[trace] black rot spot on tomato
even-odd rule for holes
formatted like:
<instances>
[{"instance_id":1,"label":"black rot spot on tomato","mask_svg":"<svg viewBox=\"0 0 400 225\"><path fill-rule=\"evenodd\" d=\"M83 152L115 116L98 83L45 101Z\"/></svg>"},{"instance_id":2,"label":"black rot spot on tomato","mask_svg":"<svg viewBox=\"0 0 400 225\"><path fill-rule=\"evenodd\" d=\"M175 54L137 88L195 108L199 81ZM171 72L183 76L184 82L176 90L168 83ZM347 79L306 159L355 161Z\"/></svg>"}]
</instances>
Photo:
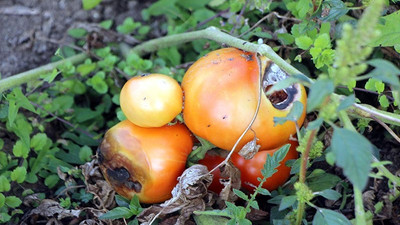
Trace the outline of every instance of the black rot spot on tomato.
<instances>
[{"instance_id":1,"label":"black rot spot on tomato","mask_svg":"<svg viewBox=\"0 0 400 225\"><path fill-rule=\"evenodd\" d=\"M253 55L249 54L250 55L244 54L240 55L246 59L246 61L253 61Z\"/></svg>"},{"instance_id":2,"label":"black rot spot on tomato","mask_svg":"<svg viewBox=\"0 0 400 225\"><path fill-rule=\"evenodd\" d=\"M145 73L141 75L140 76L140 77L144 77L150 75L150 73Z\"/></svg>"},{"instance_id":3,"label":"black rot spot on tomato","mask_svg":"<svg viewBox=\"0 0 400 225\"><path fill-rule=\"evenodd\" d=\"M225 115L221 118L225 120L227 117L227 115Z\"/></svg>"},{"instance_id":4,"label":"black rot spot on tomato","mask_svg":"<svg viewBox=\"0 0 400 225\"><path fill-rule=\"evenodd\" d=\"M125 186L130 189L136 191L134 192L139 193L141 191L142 187L141 183L137 181L133 181L129 180L129 181L125 183Z\"/></svg>"},{"instance_id":5,"label":"black rot spot on tomato","mask_svg":"<svg viewBox=\"0 0 400 225\"><path fill-rule=\"evenodd\" d=\"M128 170L126 168L122 167L121 168L117 168L113 170L113 169L108 168L106 171L108 176L109 177L117 182L122 183L126 181L130 178L130 174Z\"/></svg>"},{"instance_id":6,"label":"black rot spot on tomato","mask_svg":"<svg viewBox=\"0 0 400 225\"><path fill-rule=\"evenodd\" d=\"M233 58L228 58L228 61L233 61L235 59Z\"/></svg>"},{"instance_id":7,"label":"black rot spot on tomato","mask_svg":"<svg viewBox=\"0 0 400 225\"><path fill-rule=\"evenodd\" d=\"M210 123L208 126L207 124L207 127L211 127Z\"/></svg>"}]
</instances>

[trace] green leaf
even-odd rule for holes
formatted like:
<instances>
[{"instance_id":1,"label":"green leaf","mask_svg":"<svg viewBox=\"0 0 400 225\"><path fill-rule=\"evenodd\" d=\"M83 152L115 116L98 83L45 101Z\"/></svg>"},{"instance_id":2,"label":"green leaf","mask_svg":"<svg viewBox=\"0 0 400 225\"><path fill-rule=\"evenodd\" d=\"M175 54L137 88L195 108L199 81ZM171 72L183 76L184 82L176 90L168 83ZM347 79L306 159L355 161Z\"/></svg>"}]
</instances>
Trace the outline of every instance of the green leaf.
<instances>
[{"instance_id":1,"label":"green leaf","mask_svg":"<svg viewBox=\"0 0 400 225\"><path fill-rule=\"evenodd\" d=\"M77 72L81 74L82 76L86 76L87 75L91 72L96 69L96 63L87 63L89 64L84 63L86 64L81 64L77 66Z\"/></svg>"},{"instance_id":2,"label":"green leaf","mask_svg":"<svg viewBox=\"0 0 400 225\"><path fill-rule=\"evenodd\" d=\"M8 177L3 176L5 175L0 175L0 192L6 192L10 190L11 188L10 183L7 178Z\"/></svg>"},{"instance_id":3,"label":"green leaf","mask_svg":"<svg viewBox=\"0 0 400 225\"><path fill-rule=\"evenodd\" d=\"M181 60L181 55L176 47L171 47L169 48L164 48L158 51L157 54L159 56L165 60L170 62L172 66L175 66L180 64Z\"/></svg>"},{"instance_id":4,"label":"green leaf","mask_svg":"<svg viewBox=\"0 0 400 225\"><path fill-rule=\"evenodd\" d=\"M290 144L287 144L283 146L272 155L273 156L268 155L266 161L262 170L261 171L262 174L264 178L268 178L272 176L275 172L277 172L276 168L280 165L280 163L284 158L289 150L290 146Z\"/></svg>"},{"instance_id":5,"label":"green leaf","mask_svg":"<svg viewBox=\"0 0 400 225\"><path fill-rule=\"evenodd\" d=\"M212 224L224 225L228 224L229 219L226 218L221 216L200 215L193 215L193 217L195 221L196 225L214 225Z\"/></svg>"},{"instance_id":6,"label":"green leaf","mask_svg":"<svg viewBox=\"0 0 400 225\"><path fill-rule=\"evenodd\" d=\"M81 28L74 28L70 29L67 31L68 35L69 35L74 38L80 38L84 37L87 33L87 31L85 29Z\"/></svg>"},{"instance_id":7,"label":"green leaf","mask_svg":"<svg viewBox=\"0 0 400 225\"><path fill-rule=\"evenodd\" d=\"M372 146L370 142L365 137L358 133L344 128L335 128L333 133L331 146L332 150L336 157L336 161L337 165L341 167L344 173L354 186L363 191L368 179L368 175L371 169L372 151Z\"/></svg>"},{"instance_id":8,"label":"green leaf","mask_svg":"<svg viewBox=\"0 0 400 225\"><path fill-rule=\"evenodd\" d=\"M102 71L98 72L92 77L93 78L88 79L86 83L98 92L98 93L103 94L107 93L108 89L108 86L106 82L105 81L105 73Z\"/></svg>"},{"instance_id":9,"label":"green leaf","mask_svg":"<svg viewBox=\"0 0 400 225\"><path fill-rule=\"evenodd\" d=\"M129 200L119 195L115 195L115 200L118 206L125 207L129 207L129 202L130 204Z\"/></svg>"},{"instance_id":10,"label":"green leaf","mask_svg":"<svg viewBox=\"0 0 400 225\"><path fill-rule=\"evenodd\" d=\"M330 37L329 34L325 33L324 33L322 34L321 34L316 38L314 42L314 46L322 49L329 48L331 47Z\"/></svg>"},{"instance_id":11,"label":"green leaf","mask_svg":"<svg viewBox=\"0 0 400 225\"><path fill-rule=\"evenodd\" d=\"M325 190L318 192L315 194L322 196L327 199L335 201L339 199L342 195L336 191L335 191L331 189L325 189Z\"/></svg>"},{"instance_id":12,"label":"green leaf","mask_svg":"<svg viewBox=\"0 0 400 225\"><path fill-rule=\"evenodd\" d=\"M1 192L0 195L0 208L2 208L4 206L5 202L5 197Z\"/></svg>"},{"instance_id":13,"label":"green leaf","mask_svg":"<svg viewBox=\"0 0 400 225\"><path fill-rule=\"evenodd\" d=\"M380 35L374 40L369 44L374 47L380 46L384 47L385 46L392 46L399 45L400 43L400 29L399 25L400 17L400 11L396 11L389 15L385 16L380 19L384 21L384 23L382 24L377 24L377 28L380 32Z\"/></svg>"},{"instance_id":14,"label":"green leaf","mask_svg":"<svg viewBox=\"0 0 400 225\"><path fill-rule=\"evenodd\" d=\"M11 217L8 213L2 213L4 212L0 213L0 222L5 222L3 223L10 221Z\"/></svg>"},{"instance_id":15,"label":"green leaf","mask_svg":"<svg viewBox=\"0 0 400 225\"><path fill-rule=\"evenodd\" d=\"M53 174L45 178L45 182L44 180L45 185L49 187L50 188L51 188L55 187L58 182L61 179L58 176L58 175Z\"/></svg>"},{"instance_id":16,"label":"green leaf","mask_svg":"<svg viewBox=\"0 0 400 225\"><path fill-rule=\"evenodd\" d=\"M328 173L325 171L321 169L315 169L306 179L309 187L313 192L317 192L332 188L341 180L338 176Z\"/></svg>"},{"instance_id":17,"label":"green leaf","mask_svg":"<svg viewBox=\"0 0 400 225\"><path fill-rule=\"evenodd\" d=\"M123 218L128 219L133 216L133 214L128 208L124 207L117 207L100 216L99 219L119 219Z\"/></svg>"},{"instance_id":18,"label":"green leaf","mask_svg":"<svg viewBox=\"0 0 400 225\"><path fill-rule=\"evenodd\" d=\"M92 153L92 149L91 151L90 147L86 146L86 145L82 147L79 152L79 157L81 161L86 162L90 161L91 159Z\"/></svg>"},{"instance_id":19,"label":"green leaf","mask_svg":"<svg viewBox=\"0 0 400 225\"><path fill-rule=\"evenodd\" d=\"M313 41L310 37L306 36L302 36L295 38L295 42L297 46L301 49L306 50L312 45Z\"/></svg>"},{"instance_id":20,"label":"green leaf","mask_svg":"<svg viewBox=\"0 0 400 225\"><path fill-rule=\"evenodd\" d=\"M141 23L139 22L134 22L134 20L130 17L129 17L125 19L122 25L117 26L117 31L120 33L124 34L128 34L132 33L135 29L141 26Z\"/></svg>"},{"instance_id":21,"label":"green leaf","mask_svg":"<svg viewBox=\"0 0 400 225\"><path fill-rule=\"evenodd\" d=\"M297 198L297 196L293 195L289 195L291 196L285 196L283 197L279 206L279 211L281 211L290 207L296 202Z\"/></svg>"},{"instance_id":22,"label":"green leaf","mask_svg":"<svg viewBox=\"0 0 400 225\"><path fill-rule=\"evenodd\" d=\"M110 18L110 20L105 20L99 23L99 27L100 26L105 29L110 29L112 26L113 22Z\"/></svg>"},{"instance_id":23,"label":"green leaf","mask_svg":"<svg viewBox=\"0 0 400 225\"><path fill-rule=\"evenodd\" d=\"M8 196L7 198L6 196L5 203L8 207L15 208L21 205L22 201L18 198L15 196Z\"/></svg>"},{"instance_id":24,"label":"green leaf","mask_svg":"<svg viewBox=\"0 0 400 225\"><path fill-rule=\"evenodd\" d=\"M10 176L12 181L17 181L17 183L21 183L25 181L27 173L27 171L25 167L19 167L15 168L12 172Z\"/></svg>"},{"instance_id":25,"label":"green leaf","mask_svg":"<svg viewBox=\"0 0 400 225\"><path fill-rule=\"evenodd\" d=\"M273 120L275 125L279 124L280 125L284 124L285 122L290 121L297 122L297 120L301 117L304 107L302 103L298 101L295 101L290 111L287 115L286 117L274 117Z\"/></svg>"},{"instance_id":26,"label":"green leaf","mask_svg":"<svg viewBox=\"0 0 400 225\"><path fill-rule=\"evenodd\" d=\"M379 102L381 106L385 108L389 107L389 101L386 96L387 95L383 95L379 97Z\"/></svg>"},{"instance_id":27,"label":"green leaf","mask_svg":"<svg viewBox=\"0 0 400 225\"><path fill-rule=\"evenodd\" d=\"M333 81L329 79L318 79L316 82L311 85L307 103L307 112L310 112L319 107L326 97L332 93L333 93L335 87Z\"/></svg>"},{"instance_id":28,"label":"green leaf","mask_svg":"<svg viewBox=\"0 0 400 225\"><path fill-rule=\"evenodd\" d=\"M337 20L343 16L346 15L349 10L344 2L340 0L330 0L328 1L324 1L324 3L327 3L330 7L329 13L327 16L323 17L322 16L322 21L329 22Z\"/></svg>"},{"instance_id":29,"label":"green leaf","mask_svg":"<svg viewBox=\"0 0 400 225\"><path fill-rule=\"evenodd\" d=\"M30 151L30 148L23 144L23 142L21 140L17 140L13 147L13 152L14 156L19 157L27 158Z\"/></svg>"},{"instance_id":30,"label":"green leaf","mask_svg":"<svg viewBox=\"0 0 400 225\"><path fill-rule=\"evenodd\" d=\"M344 98L340 103L336 110L338 112L342 110L344 110L348 108L354 104L356 100L355 95L353 94L351 95L350 95Z\"/></svg>"},{"instance_id":31,"label":"green leaf","mask_svg":"<svg viewBox=\"0 0 400 225\"><path fill-rule=\"evenodd\" d=\"M51 142L51 141L47 136L45 133L38 133L34 135L31 140L31 148L32 148L37 151L40 151L45 148L50 148Z\"/></svg>"},{"instance_id":32,"label":"green leaf","mask_svg":"<svg viewBox=\"0 0 400 225\"><path fill-rule=\"evenodd\" d=\"M247 195L243 192L237 189L233 189L233 192L240 198L246 201L249 201L249 199Z\"/></svg>"},{"instance_id":33,"label":"green leaf","mask_svg":"<svg viewBox=\"0 0 400 225\"><path fill-rule=\"evenodd\" d=\"M291 34L287 33L278 33L277 35L278 39L283 43L281 44L288 45L289 45L295 42L295 39Z\"/></svg>"},{"instance_id":34,"label":"green leaf","mask_svg":"<svg viewBox=\"0 0 400 225\"><path fill-rule=\"evenodd\" d=\"M89 10L95 7L99 4L100 4L102 0L82 0L83 9L85 10Z\"/></svg>"},{"instance_id":35,"label":"green leaf","mask_svg":"<svg viewBox=\"0 0 400 225\"><path fill-rule=\"evenodd\" d=\"M332 210L319 208L313 220L313 225L325 225L323 224L332 225L351 225L351 223L343 214L336 212Z\"/></svg>"},{"instance_id":36,"label":"green leaf","mask_svg":"<svg viewBox=\"0 0 400 225\"><path fill-rule=\"evenodd\" d=\"M392 85L398 89L400 89L400 83L398 75L400 74L400 70L392 63L386 60L382 59L372 59L374 60L369 60L367 63L370 65L376 67L373 71L369 73L373 78L378 79L384 82L388 83Z\"/></svg>"}]
</instances>

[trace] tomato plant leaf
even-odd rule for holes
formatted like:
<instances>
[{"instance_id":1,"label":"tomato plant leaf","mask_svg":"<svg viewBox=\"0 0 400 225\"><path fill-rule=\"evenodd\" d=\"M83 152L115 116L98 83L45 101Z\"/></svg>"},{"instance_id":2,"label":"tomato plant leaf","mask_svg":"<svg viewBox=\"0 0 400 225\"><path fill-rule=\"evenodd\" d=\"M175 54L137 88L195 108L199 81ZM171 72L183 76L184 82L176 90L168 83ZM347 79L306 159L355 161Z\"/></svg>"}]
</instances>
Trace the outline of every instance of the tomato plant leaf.
<instances>
[{"instance_id":1,"label":"tomato plant leaf","mask_svg":"<svg viewBox=\"0 0 400 225\"><path fill-rule=\"evenodd\" d=\"M378 30L380 31L380 35L374 40L369 44L375 47L382 46L395 46L396 44L400 44L400 28L398 23L400 20L400 11L396 11L389 15L383 17L380 19L384 22L382 23L377 25Z\"/></svg>"},{"instance_id":2,"label":"tomato plant leaf","mask_svg":"<svg viewBox=\"0 0 400 225\"><path fill-rule=\"evenodd\" d=\"M336 157L336 162L339 167L343 168L344 173L352 183L355 186L361 190L365 187L371 167L370 163L372 159L372 144L365 137L358 133L344 128L335 128L333 134L331 148Z\"/></svg>"},{"instance_id":3,"label":"tomato plant leaf","mask_svg":"<svg viewBox=\"0 0 400 225\"><path fill-rule=\"evenodd\" d=\"M342 110L344 110L348 108L356 102L356 99L354 94L353 94L351 95L350 95L344 98L340 103L336 110L336 112L338 112Z\"/></svg>"},{"instance_id":4,"label":"tomato plant leaf","mask_svg":"<svg viewBox=\"0 0 400 225\"><path fill-rule=\"evenodd\" d=\"M297 198L297 196L295 195L291 195L289 196L284 196L281 200L279 207L279 211L281 211L290 207L296 202Z\"/></svg>"},{"instance_id":5,"label":"tomato plant leaf","mask_svg":"<svg viewBox=\"0 0 400 225\"><path fill-rule=\"evenodd\" d=\"M328 5L330 9L328 15L324 17L322 17L322 21L330 22L331 21L337 20L348 12L349 10L344 2L340 0L330 0L328 1L324 1L324 3L322 4Z\"/></svg>"},{"instance_id":6,"label":"tomato plant leaf","mask_svg":"<svg viewBox=\"0 0 400 225\"><path fill-rule=\"evenodd\" d=\"M290 147L290 144L287 144L283 146L273 154L273 156L268 155L264 167L261 171L262 174L264 178L268 178L272 176L275 172L277 172L276 168L280 165L280 163L284 158L288 152Z\"/></svg>"},{"instance_id":7,"label":"tomato plant leaf","mask_svg":"<svg viewBox=\"0 0 400 225\"><path fill-rule=\"evenodd\" d=\"M309 187L312 191L317 192L332 188L341 180L338 176L328 173L321 169L316 169L312 171L310 175L308 175L306 179Z\"/></svg>"},{"instance_id":8,"label":"tomato plant leaf","mask_svg":"<svg viewBox=\"0 0 400 225\"><path fill-rule=\"evenodd\" d=\"M310 112L317 108L317 107L321 105L325 98L332 93L333 93L335 87L333 81L329 79L318 79L316 82L311 85L307 103L307 112Z\"/></svg>"},{"instance_id":9,"label":"tomato plant leaf","mask_svg":"<svg viewBox=\"0 0 400 225\"><path fill-rule=\"evenodd\" d=\"M274 117L274 123L275 125L279 124L279 125L283 124L288 121L290 121L297 122L297 121L301 116L303 112L304 107L302 103L299 101L295 101L290 111L287 115L286 117Z\"/></svg>"}]
</instances>

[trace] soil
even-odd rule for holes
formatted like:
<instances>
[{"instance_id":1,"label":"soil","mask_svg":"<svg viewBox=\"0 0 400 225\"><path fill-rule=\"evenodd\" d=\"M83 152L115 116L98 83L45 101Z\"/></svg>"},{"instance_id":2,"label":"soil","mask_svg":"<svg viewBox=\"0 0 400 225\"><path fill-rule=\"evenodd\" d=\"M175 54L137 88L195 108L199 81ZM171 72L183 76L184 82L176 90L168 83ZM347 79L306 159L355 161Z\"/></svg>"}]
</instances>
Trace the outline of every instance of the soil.
<instances>
[{"instance_id":1,"label":"soil","mask_svg":"<svg viewBox=\"0 0 400 225\"><path fill-rule=\"evenodd\" d=\"M136 20L141 20L140 11L149 5L151 1L103 0L101 4L88 11L82 9L81 0L0 0L0 72L3 78L18 73L49 63L57 48L64 44L71 43L72 41L67 34L68 29L78 23L97 23L111 18L115 24L121 24L124 19L129 16Z\"/></svg>"}]
</instances>

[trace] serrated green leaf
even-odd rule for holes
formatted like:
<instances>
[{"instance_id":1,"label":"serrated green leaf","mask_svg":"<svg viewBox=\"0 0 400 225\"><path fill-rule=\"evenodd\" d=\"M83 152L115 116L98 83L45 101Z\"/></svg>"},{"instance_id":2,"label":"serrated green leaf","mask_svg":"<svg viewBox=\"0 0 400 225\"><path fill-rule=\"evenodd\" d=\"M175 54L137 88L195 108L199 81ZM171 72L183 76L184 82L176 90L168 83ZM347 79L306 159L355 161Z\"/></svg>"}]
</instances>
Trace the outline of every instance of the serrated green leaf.
<instances>
[{"instance_id":1,"label":"serrated green leaf","mask_svg":"<svg viewBox=\"0 0 400 225\"><path fill-rule=\"evenodd\" d=\"M31 148L32 148L37 151L39 151L45 148L49 148L50 146L51 141L47 136L45 133L38 133L34 135L31 140Z\"/></svg>"},{"instance_id":2,"label":"serrated green leaf","mask_svg":"<svg viewBox=\"0 0 400 225\"><path fill-rule=\"evenodd\" d=\"M400 28L398 22L399 24L400 18L400 11L396 11L389 15L382 17L381 20L385 23L377 24L377 28L380 32L380 34L376 39L372 41L370 45L374 47L380 46L384 47L385 46L394 46L400 44Z\"/></svg>"},{"instance_id":3,"label":"serrated green leaf","mask_svg":"<svg viewBox=\"0 0 400 225\"><path fill-rule=\"evenodd\" d=\"M85 76L91 72L96 69L96 63L91 63L87 64L81 64L77 66L77 72L81 74L83 76Z\"/></svg>"},{"instance_id":4,"label":"serrated green leaf","mask_svg":"<svg viewBox=\"0 0 400 225\"><path fill-rule=\"evenodd\" d=\"M124 207L117 207L100 216L99 219L119 219L123 218L128 219L133 216L133 214L128 208Z\"/></svg>"},{"instance_id":5,"label":"serrated green leaf","mask_svg":"<svg viewBox=\"0 0 400 225\"><path fill-rule=\"evenodd\" d=\"M306 50L312 45L313 41L310 37L306 36L302 36L295 38L295 42L297 46L301 49Z\"/></svg>"},{"instance_id":6,"label":"serrated green leaf","mask_svg":"<svg viewBox=\"0 0 400 225\"><path fill-rule=\"evenodd\" d=\"M332 93L333 93L335 87L333 81L328 79L318 79L316 82L311 85L307 103L307 112L310 112L319 107L326 97Z\"/></svg>"},{"instance_id":7,"label":"serrated green leaf","mask_svg":"<svg viewBox=\"0 0 400 225\"><path fill-rule=\"evenodd\" d=\"M261 171L262 174L264 178L268 178L272 176L275 172L277 172L276 168L280 165L280 163L284 158L289 150L290 146L290 144L287 144L283 146L275 152L274 152L272 156L268 155L266 161L262 170Z\"/></svg>"},{"instance_id":8,"label":"serrated green leaf","mask_svg":"<svg viewBox=\"0 0 400 225\"><path fill-rule=\"evenodd\" d=\"M131 17L127 17L121 25L117 26L117 31L120 33L124 34L128 34L132 33L135 29L141 26L141 23L139 22L134 22L134 21Z\"/></svg>"},{"instance_id":9,"label":"serrated green leaf","mask_svg":"<svg viewBox=\"0 0 400 225\"><path fill-rule=\"evenodd\" d=\"M280 41L285 45L289 45L295 42L295 39L291 34L287 33L278 33L277 36Z\"/></svg>"},{"instance_id":10,"label":"serrated green leaf","mask_svg":"<svg viewBox=\"0 0 400 225\"><path fill-rule=\"evenodd\" d=\"M225 218L221 216L217 216L203 215L193 215L193 217L196 223L196 225L214 225L212 224L224 225L228 224L229 219Z\"/></svg>"},{"instance_id":11,"label":"serrated green leaf","mask_svg":"<svg viewBox=\"0 0 400 225\"><path fill-rule=\"evenodd\" d=\"M247 195L243 192L237 189L233 189L233 192L240 198L246 201L249 201L249 199Z\"/></svg>"},{"instance_id":12,"label":"serrated green leaf","mask_svg":"<svg viewBox=\"0 0 400 225\"><path fill-rule=\"evenodd\" d=\"M111 20L105 20L99 23L99 27L100 26L105 29L110 29L112 27L113 21L114 20L109 19Z\"/></svg>"},{"instance_id":13,"label":"serrated green leaf","mask_svg":"<svg viewBox=\"0 0 400 225\"><path fill-rule=\"evenodd\" d=\"M314 215L313 225L325 225L323 224L332 225L351 225L351 222L342 214L332 210L319 208L315 216ZM318 214L319 212L319 215L316 215Z\"/></svg>"},{"instance_id":14,"label":"serrated green leaf","mask_svg":"<svg viewBox=\"0 0 400 225\"><path fill-rule=\"evenodd\" d=\"M30 148L23 144L23 142L21 140L17 140L13 147L13 152L14 156L19 157L27 158L30 151Z\"/></svg>"},{"instance_id":15,"label":"serrated green leaf","mask_svg":"<svg viewBox=\"0 0 400 225\"><path fill-rule=\"evenodd\" d=\"M17 183L21 183L25 181L26 177L27 171L25 167L19 167L15 168L12 172L10 176L12 181L16 181Z\"/></svg>"},{"instance_id":16,"label":"serrated green leaf","mask_svg":"<svg viewBox=\"0 0 400 225\"><path fill-rule=\"evenodd\" d=\"M333 133L332 140L331 144L332 150L336 157L336 161L337 165L341 167L343 171L346 176L352 183L356 187L361 190L363 190L366 184L368 179L368 175L371 169L372 151L372 146L370 142L365 137L358 133L344 128L335 128Z\"/></svg>"},{"instance_id":17,"label":"serrated green leaf","mask_svg":"<svg viewBox=\"0 0 400 225\"><path fill-rule=\"evenodd\" d=\"M95 7L99 4L100 4L102 0L82 0L83 9L85 10L89 10Z\"/></svg>"},{"instance_id":18,"label":"serrated green leaf","mask_svg":"<svg viewBox=\"0 0 400 225\"><path fill-rule=\"evenodd\" d=\"M328 15L324 17L322 17L322 21L324 21L328 22L337 20L343 16L346 15L349 10L344 2L340 0L329 0L331 1L327 1L327 2L330 7L330 9Z\"/></svg>"},{"instance_id":19,"label":"serrated green leaf","mask_svg":"<svg viewBox=\"0 0 400 225\"><path fill-rule=\"evenodd\" d=\"M290 207L296 202L297 198L297 196L293 195L289 195L291 196L284 196L281 201L279 207L279 211L281 211Z\"/></svg>"},{"instance_id":20,"label":"serrated green leaf","mask_svg":"<svg viewBox=\"0 0 400 225\"><path fill-rule=\"evenodd\" d=\"M3 176L5 175L0 175L0 192L6 192L10 190L11 188L10 183L7 178L8 177Z\"/></svg>"},{"instance_id":21,"label":"serrated green leaf","mask_svg":"<svg viewBox=\"0 0 400 225\"><path fill-rule=\"evenodd\" d=\"M7 196L5 200L5 203L8 207L15 208L21 205L22 201L17 197L15 196Z\"/></svg>"},{"instance_id":22,"label":"serrated green leaf","mask_svg":"<svg viewBox=\"0 0 400 225\"><path fill-rule=\"evenodd\" d=\"M325 33L324 33L322 34L321 34L316 38L314 42L314 46L322 49L329 48L331 47L330 37L329 34Z\"/></svg>"},{"instance_id":23,"label":"serrated green leaf","mask_svg":"<svg viewBox=\"0 0 400 225\"><path fill-rule=\"evenodd\" d=\"M322 196L327 199L335 201L339 199L342 195L336 191L335 191L331 189L325 189L325 190L318 192L315 194Z\"/></svg>"}]
</instances>

